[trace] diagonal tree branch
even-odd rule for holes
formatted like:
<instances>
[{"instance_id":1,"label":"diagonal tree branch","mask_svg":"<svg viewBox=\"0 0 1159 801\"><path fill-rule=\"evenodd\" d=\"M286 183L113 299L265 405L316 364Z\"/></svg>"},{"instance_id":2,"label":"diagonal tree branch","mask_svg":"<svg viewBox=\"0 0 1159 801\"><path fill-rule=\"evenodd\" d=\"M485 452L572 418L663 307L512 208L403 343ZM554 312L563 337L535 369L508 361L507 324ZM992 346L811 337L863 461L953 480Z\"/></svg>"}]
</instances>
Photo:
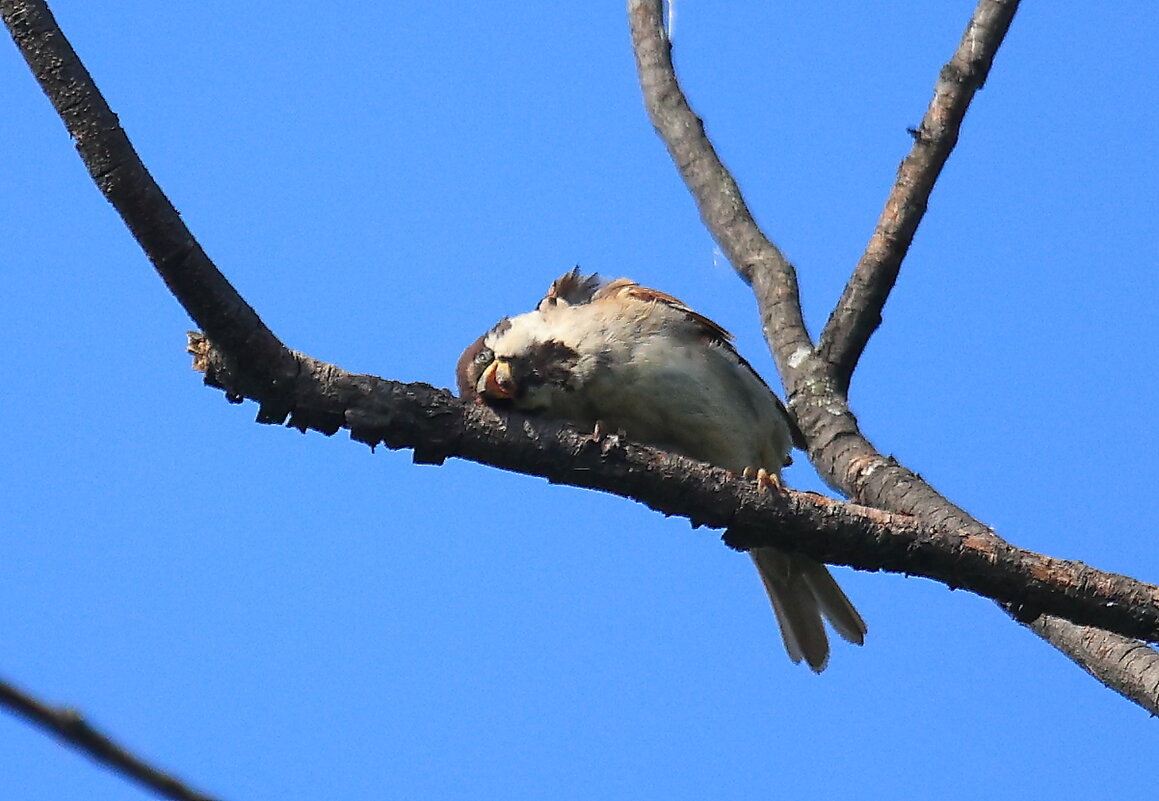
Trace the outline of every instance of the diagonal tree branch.
<instances>
[{"instance_id":1,"label":"diagonal tree branch","mask_svg":"<svg viewBox=\"0 0 1159 801\"><path fill-rule=\"evenodd\" d=\"M102 193L116 209L163 280L198 325L249 367L251 373L272 385L292 379L296 365L291 355L218 269L212 263L140 159L115 116L43 0L0 0L0 15L42 89L50 99L75 142L80 157Z\"/></svg>"},{"instance_id":2,"label":"diagonal tree branch","mask_svg":"<svg viewBox=\"0 0 1159 801\"><path fill-rule=\"evenodd\" d=\"M1155 660L1155 650L1138 641L1095 628L1075 625L1052 616L1044 615L1026 625L1068 656L1078 665L1097 680L1131 699L1159 699L1159 660ZM1159 704L1141 704L1153 715L1159 715Z\"/></svg>"},{"instance_id":3,"label":"diagonal tree branch","mask_svg":"<svg viewBox=\"0 0 1159 801\"><path fill-rule=\"evenodd\" d=\"M72 709L54 707L44 703L6 682L0 680L0 706L40 727L89 757L161 796L176 801L215 801L212 797L199 793L172 776L148 764L91 726L80 713Z\"/></svg>"},{"instance_id":4,"label":"diagonal tree branch","mask_svg":"<svg viewBox=\"0 0 1159 801\"><path fill-rule=\"evenodd\" d=\"M679 86L662 22L662 0L628 0L630 29L645 103L653 123L695 199L704 222L741 277L750 283L759 304L763 328L789 397L789 405L807 439L811 462L830 485L867 506L915 516L934 526L949 528L997 544L997 535L941 495L922 478L890 458L884 457L863 435L847 403L844 382L833 379L828 363L813 349L800 312L796 274L752 220L734 179L724 168ZM1095 645L1098 633L1061 619L1034 630L1118 693L1159 715L1159 687L1143 678L1159 671L1159 653L1144 646L1125 667L1115 654ZM966 32L988 29L997 5L1007 5L1010 17L1016 4L982 0ZM732 211L726 214L705 213L719 207ZM1019 609L1005 608L1016 619L1022 618ZM859 358L860 347L851 358Z\"/></svg>"},{"instance_id":5,"label":"diagonal tree branch","mask_svg":"<svg viewBox=\"0 0 1159 801\"><path fill-rule=\"evenodd\" d=\"M776 336L786 352L813 349L813 342L804 324L795 269L775 244L768 239L753 219L737 183L720 159L705 132L702 120L692 110L677 80L671 59L671 46L663 26L662 0L630 1L628 5L633 45L646 107L651 121L695 200L702 220L740 276L751 284L755 276L776 276L764 297L777 328L766 332Z\"/></svg>"},{"instance_id":6,"label":"diagonal tree branch","mask_svg":"<svg viewBox=\"0 0 1159 801\"><path fill-rule=\"evenodd\" d=\"M869 243L820 336L818 352L839 392L846 393L854 370L869 339L882 321L881 313L923 215L933 188L958 139L959 131L970 102L986 80L996 54L1015 15L1019 0L981 0L954 55L941 70L929 108L913 135L914 145L899 167L898 174Z\"/></svg>"}]
</instances>

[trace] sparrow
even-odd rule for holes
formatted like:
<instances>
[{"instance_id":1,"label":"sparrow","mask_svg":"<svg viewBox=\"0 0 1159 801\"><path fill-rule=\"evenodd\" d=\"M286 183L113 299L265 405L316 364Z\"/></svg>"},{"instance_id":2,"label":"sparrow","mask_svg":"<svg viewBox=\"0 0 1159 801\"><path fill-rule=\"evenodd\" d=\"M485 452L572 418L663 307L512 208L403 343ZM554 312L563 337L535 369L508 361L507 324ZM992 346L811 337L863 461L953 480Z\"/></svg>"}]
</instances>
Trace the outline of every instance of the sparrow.
<instances>
[{"instance_id":1,"label":"sparrow","mask_svg":"<svg viewBox=\"0 0 1159 801\"><path fill-rule=\"evenodd\" d=\"M582 430L615 431L634 441L700 460L745 476L756 474L762 486L780 486L781 468L791 463L791 446L805 447L802 435L778 397L733 346L731 333L674 297L624 278L607 281L596 274L582 276L577 268L555 280L534 311L503 319L466 349L458 361L456 376L460 397L497 408L569 422ZM820 673L828 663L829 645L823 619L845 640L861 645L867 630L864 621L823 564L802 554L761 546L749 551L773 608L789 658Z\"/></svg>"}]
</instances>

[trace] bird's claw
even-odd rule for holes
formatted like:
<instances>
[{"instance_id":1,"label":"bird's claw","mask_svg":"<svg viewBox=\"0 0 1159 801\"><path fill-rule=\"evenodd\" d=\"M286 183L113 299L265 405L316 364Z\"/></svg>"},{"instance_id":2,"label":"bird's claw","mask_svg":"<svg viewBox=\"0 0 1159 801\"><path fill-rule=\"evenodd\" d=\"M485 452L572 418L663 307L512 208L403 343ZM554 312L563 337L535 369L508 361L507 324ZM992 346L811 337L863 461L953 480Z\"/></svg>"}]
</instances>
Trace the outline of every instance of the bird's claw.
<instances>
[{"instance_id":1,"label":"bird's claw","mask_svg":"<svg viewBox=\"0 0 1159 801\"><path fill-rule=\"evenodd\" d=\"M605 429L604 425L601 420L596 420L590 436L593 442L600 443L608 433Z\"/></svg>"},{"instance_id":2,"label":"bird's claw","mask_svg":"<svg viewBox=\"0 0 1159 801\"><path fill-rule=\"evenodd\" d=\"M626 436L624 431L610 428L605 422L597 419L594 425L590 436L593 442L601 443L607 440L611 440L623 438Z\"/></svg>"},{"instance_id":3,"label":"bird's claw","mask_svg":"<svg viewBox=\"0 0 1159 801\"><path fill-rule=\"evenodd\" d=\"M763 468L746 467L741 475L746 479L755 480L757 485L758 491L763 492L771 488L778 492L783 492L784 488L779 477Z\"/></svg>"}]
</instances>

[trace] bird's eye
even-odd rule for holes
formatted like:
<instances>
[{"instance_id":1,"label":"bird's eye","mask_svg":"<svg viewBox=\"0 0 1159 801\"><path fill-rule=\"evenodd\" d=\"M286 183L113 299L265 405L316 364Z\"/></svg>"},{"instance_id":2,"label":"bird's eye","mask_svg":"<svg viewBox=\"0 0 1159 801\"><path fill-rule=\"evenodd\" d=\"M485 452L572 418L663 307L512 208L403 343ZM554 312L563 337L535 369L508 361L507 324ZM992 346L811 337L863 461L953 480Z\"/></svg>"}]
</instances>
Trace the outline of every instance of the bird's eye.
<instances>
[{"instance_id":1,"label":"bird's eye","mask_svg":"<svg viewBox=\"0 0 1159 801\"><path fill-rule=\"evenodd\" d=\"M494 352L489 348L484 347L476 355L473 360L476 365L483 367L491 363L494 359Z\"/></svg>"}]
</instances>

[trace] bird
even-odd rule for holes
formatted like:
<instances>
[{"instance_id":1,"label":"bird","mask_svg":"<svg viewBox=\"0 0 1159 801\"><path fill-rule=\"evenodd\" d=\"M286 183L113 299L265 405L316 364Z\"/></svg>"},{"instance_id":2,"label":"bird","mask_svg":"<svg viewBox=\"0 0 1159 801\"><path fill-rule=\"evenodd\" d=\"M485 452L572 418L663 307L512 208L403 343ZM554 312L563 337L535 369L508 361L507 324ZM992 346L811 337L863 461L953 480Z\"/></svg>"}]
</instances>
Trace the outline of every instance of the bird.
<instances>
[{"instance_id":1,"label":"bird","mask_svg":"<svg viewBox=\"0 0 1159 801\"><path fill-rule=\"evenodd\" d=\"M642 286L629 278L605 279L598 274L582 275L578 267L556 279L533 311L503 318L462 352L455 372L461 399L570 423L582 430L618 433L631 440L708 463L745 476L756 476L762 488L780 486L781 468L791 463L791 446L805 447L803 436L779 398L734 347L731 333L669 294ZM770 547L755 547L748 552L762 580L790 659L820 673L828 663L830 649L824 619L845 640L861 646L868 630L863 619L823 564L803 554Z\"/></svg>"}]
</instances>

